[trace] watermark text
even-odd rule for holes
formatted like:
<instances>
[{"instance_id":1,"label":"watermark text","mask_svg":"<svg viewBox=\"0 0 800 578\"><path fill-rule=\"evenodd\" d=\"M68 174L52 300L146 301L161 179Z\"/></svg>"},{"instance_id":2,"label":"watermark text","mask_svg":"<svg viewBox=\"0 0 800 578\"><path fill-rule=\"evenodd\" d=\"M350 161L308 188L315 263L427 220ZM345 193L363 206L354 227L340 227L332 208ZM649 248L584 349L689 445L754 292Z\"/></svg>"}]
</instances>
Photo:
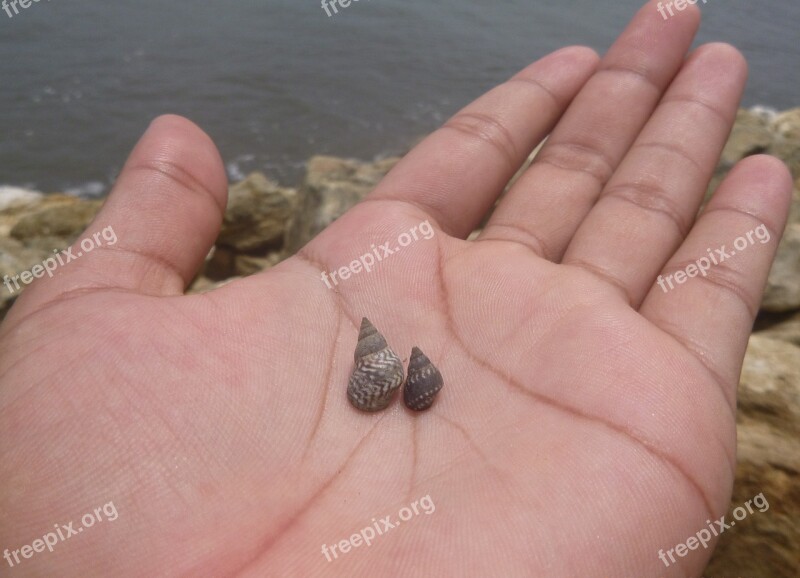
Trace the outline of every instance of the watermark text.
<instances>
[{"instance_id":1,"label":"watermark text","mask_svg":"<svg viewBox=\"0 0 800 578\"><path fill-rule=\"evenodd\" d=\"M29 8L32 3L37 3L41 0L3 0L0 6L6 13L9 18L13 18L14 15L18 15L20 13L17 7L19 5L20 8L25 9ZM14 13L10 12L13 8Z\"/></svg>"},{"instance_id":2,"label":"watermark text","mask_svg":"<svg viewBox=\"0 0 800 578\"><path fill-rule=\"evenodd\" d=\"M321 552L330 563L339 556L347 553L352 549L359 547L363 544L370 547L373 540L406 522L423 512L428 516L435 511L435 506L429 494L422 498L399 510L398 515L399 520L392 521L391 514L378 520L372 518L372 524L365 527L358 532L351 535L348 539L344 539L330 546L323 544Z\"/></svg>"},{"instance_id":3,"label":"watermark text","mask_svg":"<svg viewBox=\"0 0 800 578\"><path fill-rule=\"evenodd\" d=\"M370 272L377 262L381 261L397 252L402 248L421 238L428 240L434 236L434 229L427 220L400 234L397 239L397 244L394 248L390 247L391 242L387 242L378 246L371 244L371 251L364 254L354 260L348 265L327 273L322 271L321 279L330 290L333 286L364 270ZM337 274L340 279L337 281Z\"/></svg>"},{"instance_id":4,"label":"watermark text","mask_svg":"<svg viewBox=\"0 0 800 578\"><path fill-rule=\"evenodd\" d=\"M40 264L34 265L30 271L25 271L18 275L10 276L6 275L3 280L5 286L11 294L21 289L19 281L26 285L30 284L34 279L43 277L45 273L51 278L58 267L65 265L91 251L96 247L102 245L104 239L109 246L116 244L118 239L112 227L108 226L100 232L96 232L92 237L87 237L81 240L80 245L81 250L74 254L72 246L60 252L54 249L55 256L47 258Z\"/></svg>"},{"instance_id":5,"label":"watermark text","mask_svg":"<svg viewBox=\"0 0 800 578\"><path fill-rule=\"evenodd\" d=\"M736 255L737 251L741 252L750 246L754 245L756 239L762 244L769 242L771 237L766 225L762 224L744 235L736 238L733 243L734 249L727 250L725 244L717 249L707 249L708 257L702 257L678 271L665 276L659 275L657 279L657 283L664 293L675 288L674 280L676 284L683 284L690 278L695 277L699 274L706 277L713 264L717 265Z\"/></svg>"},{"instance_id":6,"label":"watermark text","mask_svg":"<svg viewBox=\"0 0 800 578\"><path fill-rule=\"evenodd\" d=\"M690 5L696 4L700 1L704 4L706 4L707 0L671 0L665 3L659 2L657 6L657 9L662 16L664 20L668 20L667 11L670 17L674 16L673 7L678 11L683 11Z\"/></svg>"},{"instance_id":7,"label":"watermark text","mask_svg":"<svg viewBox=\"0 0 800 578\"><path fill-rule=\"evenodd\" d=\"M338 13L337 4L342 8L348 8L351 4L351 2L357 2L360 0L321 0L321 7L326 13L329 18Z\"/></svg>"},{"instance_id":8,"label":"watermark text","mask_svg":"<svg viewBox=\"0 0 800 578\"><path fill-rule=\"evenodd\" d=\"M736 524L736 521L740 521L747 517L748 513L754 513L752 505L756 506L759 512L766 512L769 508L769 503L762 492L745 502L744 506L739 506L733 510L732 514L735 520L726 525L724 515L716 521L706 520L707 528L703 528L694 535L688 538L684 543L680 543L665 552L661 549L657 555L667 568L676 561L674 554L680 557L685 557L689 551L697 549L701 545L707 549L712 536L716 537Z\"/></svg>"},{"instance_id":9,"label":"watermark text","mask_svg":"<svg viewBox=\"0 0 800 578\"><path fill-rule=\"evenodd\" d=\"M40 553L47 549L51 553L57 544L79 534L99 522L106 520L110 522L118 519L118 512L112 500L102 506L94 508L93 512L88 512L81 517L81 526L75 528L73 520L64 525L54 524L55 531L48 532L40 538L34 539L31 544L26 544L15 550L4 549L3 557L11 568L21 564L25 559L29 559L36 553Z\"/></svg>"}]
</instances>

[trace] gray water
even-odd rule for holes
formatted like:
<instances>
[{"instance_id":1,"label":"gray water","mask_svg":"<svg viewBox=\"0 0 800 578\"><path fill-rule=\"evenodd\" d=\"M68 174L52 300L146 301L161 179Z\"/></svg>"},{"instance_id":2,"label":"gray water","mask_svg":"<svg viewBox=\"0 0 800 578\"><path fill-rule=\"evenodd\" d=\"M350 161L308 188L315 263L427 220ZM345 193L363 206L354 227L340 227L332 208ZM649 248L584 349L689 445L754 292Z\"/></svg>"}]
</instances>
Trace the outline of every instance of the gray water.
<instances>
[{"instance_id":1,"label":"gray water","mask_svg":"<svg viewBox=\"0 0 800 578\"><path fill-rule=\"evenodd\" d=\"M638 0L586 0L546 2L531 0L361 0L328 18L317 0L243 0L239 1L125 0L40 1L11 18L0 11L0 183L90 196L105 194L133 144L153 117L166 111L188 116L210 133L220 148L232 179L257 168L287 184L296 181L306 159L315 153L368 158L401 152L419 136L430 131L460 107L542 55L568 44L587 44L603 52L642 3ZM800 4L797 0L707 0L699 41L730 41L746 54L752 70L743 105L763 105L780 110L800 105L798 76Z\"/></svg>"}]
</instances>

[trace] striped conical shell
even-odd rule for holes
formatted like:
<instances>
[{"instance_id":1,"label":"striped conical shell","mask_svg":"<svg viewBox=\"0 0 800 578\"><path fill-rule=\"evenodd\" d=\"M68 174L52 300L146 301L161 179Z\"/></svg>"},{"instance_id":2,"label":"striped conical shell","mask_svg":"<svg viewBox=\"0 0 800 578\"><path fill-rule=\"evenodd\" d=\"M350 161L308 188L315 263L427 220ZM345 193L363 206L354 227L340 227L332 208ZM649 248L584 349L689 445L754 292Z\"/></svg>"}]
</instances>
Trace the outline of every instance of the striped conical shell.
<instances>
[{"instance_id":1,"label":"striped conical shell","mask_svg":"<svg viewBox=\"0 0 800 578\"><path fill-rule=\"evenodd\" d=\"M354 357L355 363L355 368L350 378L347 390L348 399L355 408L365 411L378 411L387 407L391 401L393 395L402 384L404 375L402 361L388 346L384 337L376 329L367 318L363 318Z\"/></svg>"}]
</instances>

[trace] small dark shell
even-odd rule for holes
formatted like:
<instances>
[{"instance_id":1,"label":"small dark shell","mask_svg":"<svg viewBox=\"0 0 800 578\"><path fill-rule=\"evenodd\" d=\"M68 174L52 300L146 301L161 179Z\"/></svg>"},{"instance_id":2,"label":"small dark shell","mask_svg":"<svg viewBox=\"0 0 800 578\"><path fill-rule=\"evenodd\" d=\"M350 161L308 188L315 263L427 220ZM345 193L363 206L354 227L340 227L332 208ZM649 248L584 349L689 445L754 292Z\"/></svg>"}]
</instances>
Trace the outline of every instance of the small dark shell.
<instances>
[{"instance_id":1,"label":"small dark shell","mask_svg":"<svg viewBox=\"0 0 800 578\"><path fill-rule=\"evenodd\" d=\"M360 329L359 338L354 357L355 363L355 368L350 378L347 390L348 399L354 407L363 411L378 411L387 407L397 389L402 385L404 375L402 361L388 346L385 339L376 329L367 318L363 318Z\"/></svg>"},{"instance_id":2,"label":"small dark shell","mask_svg":"<svg viewBox=\"0 0 800 578\"><path fill-rule=\"evenodd\" d=\"M413 347L409 363L408 374L404 389L404 402L409 409L420 411L428 409L432 404L436 396L443 386L443 379L441 374L426 355L417 347Z\"/></svg>"}]
</instances>

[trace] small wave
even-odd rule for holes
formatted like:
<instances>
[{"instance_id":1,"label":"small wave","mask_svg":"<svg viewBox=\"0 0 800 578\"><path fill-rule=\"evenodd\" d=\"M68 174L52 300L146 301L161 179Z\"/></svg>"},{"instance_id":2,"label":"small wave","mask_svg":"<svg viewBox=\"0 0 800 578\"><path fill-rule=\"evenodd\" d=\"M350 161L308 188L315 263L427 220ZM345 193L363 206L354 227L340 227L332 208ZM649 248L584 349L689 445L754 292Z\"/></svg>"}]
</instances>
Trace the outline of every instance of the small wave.
<instances>
[{"instance_id":1,"label":"small wave","mask_svg":"<svg viewBox=\"0 0 800 578\"><path fill-rule=\"evenodd\" d=\"M17 206L26 205L34 202L38 202L44 196L41 192L25 188L13 186L4 186L0 185L0 211Z\"/></svg>"},{"instance_id":2,"label":"small wave","mask_svg":"<svg viewBox=\"0 0 800 578\"><path fill-rule=\"evenodd\" d=\"M226 171L230 182L235 182L243 180L246 178L248 173L252 171L252 164L256 157L254 154L244 154L236 157L232 160L226 163Z\"/></svg>"},{"instance_id":3,"label":"small wave","mask_svg":"<svg viewBox=\"0 0 800 578\"><path fill-rule=\"evenodd\" d=\"M89 182L64 189L64 194L85 199L95 199L102 198L108 193L108 184L98 181L89 181Z\"/></svg>"},{"instance_id":4,"label":"small wave","mask_svg":"<svg viewBox=\"0 0 800 578\"><path fill-rule=\"evenodd\" d=\"M760 117L764 120L768 122L772 120L781 112L773 108L763 105L753 105L749 110Z\"/></svg>"}]
</instances>

